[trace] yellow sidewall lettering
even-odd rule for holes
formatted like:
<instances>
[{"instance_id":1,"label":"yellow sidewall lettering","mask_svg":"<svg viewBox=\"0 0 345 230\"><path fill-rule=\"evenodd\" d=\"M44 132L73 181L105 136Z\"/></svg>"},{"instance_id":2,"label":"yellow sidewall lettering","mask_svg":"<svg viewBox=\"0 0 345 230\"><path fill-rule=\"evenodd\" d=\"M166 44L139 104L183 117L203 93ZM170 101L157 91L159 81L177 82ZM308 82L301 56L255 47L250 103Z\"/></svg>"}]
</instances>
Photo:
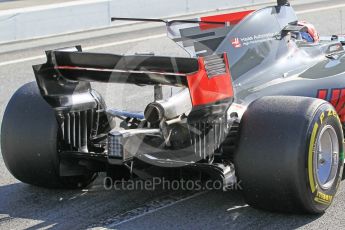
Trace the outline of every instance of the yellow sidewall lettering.
<instances>
[{"instance_id":1,"label":"yellow sidewall lettering","mask_svg":"<svg viewBox=\"0 0 345 230\"><path fill-rule=\"evenodd\" d=\"M314 193L316 189L314 178L313 165L313 158L314 154L313 153L315 141L316 135L319 126L316 122L313 128L310 143L309 147L308 160L308 171L309 181L312 193ZM321 114L320 121L322 116Z\"/></svg>"},{"instance_id":2,"label":"yellow sidewall lettering","mask_svg":"<svg viewBox=\"0 0 345 230\"><path fill-rule=\"evenodd\" d=\"M320 124L324 123L323 122L324 116L325 118L325 113L323 112L320 117Z\"/></svg>"},{"instance_id":3,"label":"yellow sidewall lettering","mask_svg":"<svg viewBox=\"0 0 345 230\"><path fill-rule=\"evenodd\" d=\"M333 196L332 195L328 195L324 193L318 191L315 198L315 201L324 203L329 204L332 202L333 198Z\"/></svg>"},{"instance_id":4,"label":"yellow sidewall lettering","mask_svg":"<svg viewBox=\"0 0 345 230\"><path fill-rule=\"evenodd\" d=\"M315 197L314 201L315 201L321 204L325 205L329 205L330 203L322 200L317 197Z\"/></svg>"},{"instance_id":5,"label":"yellow sidewall lettering","mask_svg":"<svg viewBox=\"0 0 345 230\"><path fill-rule=\"evenodd\" d=\"M309 146L308 159L308 170L309 182L311 190L313 194L315 193L314 201L320 204L327 205L327 206L331 204L333 199L333 195L329 195L322 192L318 191L318 187L316 183L315 184L314 171L314 153L316 141L317 132L319 128L327 117L334 117L340 122L339 116L338 116L337 112L333 109L329 109L323 112L322 112L319 118L319 124L317 121L314 125L312 130L310 142ZM337 186L338 186L340 181L338 181Z\"/></svg>"}]
</instances>

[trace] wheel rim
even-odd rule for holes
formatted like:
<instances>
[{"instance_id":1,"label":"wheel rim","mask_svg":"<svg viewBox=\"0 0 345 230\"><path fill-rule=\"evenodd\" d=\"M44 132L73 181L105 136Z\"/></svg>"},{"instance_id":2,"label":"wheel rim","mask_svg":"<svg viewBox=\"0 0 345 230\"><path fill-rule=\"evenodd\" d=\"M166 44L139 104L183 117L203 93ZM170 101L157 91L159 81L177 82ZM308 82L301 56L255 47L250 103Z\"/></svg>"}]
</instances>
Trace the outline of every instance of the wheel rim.
<instances>
[{"instance_id":1,"label":"wheel rim","mask_svg":"<svg viewBox=\"0 0 345 230\"><path fill-rule=\"evenodd\" d=\"M338 169L339 161L339 143L336 131L332 126L328 125L323 127L318 137L316 145L316 157L314 157L314 169L316 169L316 178L318 183L321 188L325 189L329 189L333 184L336 178Z\"/></svg>"}]
</instances>

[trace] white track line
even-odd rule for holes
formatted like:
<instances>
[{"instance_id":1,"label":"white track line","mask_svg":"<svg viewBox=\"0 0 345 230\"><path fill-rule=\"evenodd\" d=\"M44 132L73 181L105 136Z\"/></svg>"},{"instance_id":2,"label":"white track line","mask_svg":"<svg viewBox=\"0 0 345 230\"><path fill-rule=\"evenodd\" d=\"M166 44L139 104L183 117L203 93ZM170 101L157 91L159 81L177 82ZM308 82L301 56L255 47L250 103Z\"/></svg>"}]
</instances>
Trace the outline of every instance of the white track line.
<instances>
[{"instance_id":1,"label":"white track line","mask_svg":"<svg viewBox=\"0 0 345 230\"><path fill-rule=\"evenodd\" d=\"M147 40L160 38L168 36L164 32L163 34L159 34L145 37L134 39L127 40L123 41L116 42L103 44L94 46L85 47L83 50L92 50L104 48L108 48L109 47L121 45L131 43L143 41Z\"/></svg>"},{"instance_id":2,"label":"white track line","mask_svg":"<svg viewBox=\"0 0 345 230\"><path fill-rule=\"evenodd\" d=\"M47 57L44 55L40 55L38 56L34 56L26 58L19 59L8 61L2 62L0 63L0 67L3 66L14 64L15 64L31 61Z\"/></svg>"},{"instance_id":3,"label":"white track line","mask_svg":"<svg viewBox=\"0 0 345 230\"><path fill-rule=\"evenodd\" d=\"M26 12L33 12L38 11L47 10L65 7L76 6L85 5L94 3L105 2L109 2L106 0L80 0L78 1L71 1L62 3L58 3L43 5L32 6L20 8L11 9L0 11L0 16L15 14L18 14Z\"/></svg>"},{"instance_id":4,"label":"white track line","mask_svg":"<svg viewBox=\"0 0 345 230\"><path fill-rule=\"evenodd\" d=\"M172 206L182 202L186 201L204 194L208 192L209 191L203 191L194 194L190 196L185 197L167 204L153 209L148 211L143 212L131 217L127 218L117 221L116 220L112 223L108 224L109 225L103 226L107 229L116 229L118 226L123 224L129 222L147 215L158 211ZM114 219L116 219L115 217Z\"/></svg>"},{"instance_id":5,"label":"white track line","mask_svg":"<svg viewBox=\"0 0 345 230\"><path fill-rule=\"evenodd\" d=\"M164 34L159 34L150 36L122 41L115 42L102 44L101 45L91 46L83 48L85 51L98 49L105 48L122 45L132 43L139 42L152 39L161 38L166 36L165 32ZM37 55L39 56L34 56L26 58L19 59L8 61L2 62L0 63L0 67L8 65L21 63L35 60L44 58L47 56L43 55Z\"/></svg>"},{"instance_id":6,"label":"white track line","mask_svg":"<svg viewBox=\"0 0 345 230\"><path fill-rule=\"evenodd\" d=\"M103 44L94 46L85 47L84 50L92 50L111 47L121 45L137 42L153 39L157 38L161 38L166 36L165 32L164 34L159 34L145 37L127 40L123 41L108 43ZM35 60L45 58L45 55L37 55L39 56L34 56L26 58L19 59L8 61L2 62L0 63L0 67L8 65L21 63ZM335 9L343 7L345 7L345 4L338 4L340 5L329 6L306 10L296 11L296 14L303 14L321 11Z\"/></svg>"},{"instance_id":7,"label":"white track line","mask_svg":"<svg viewBox=\"0 0 345 230\"><path fill-rule=\"evenodd\" d=\"M239 206L235 206L231 208L227 209L228 212L240 209L249 207L250 206L246 204L246 205Z\"/></svg>"},{"instance_id":8,"label":"white track line","mask_svg":"<svg viewBox=\"0 0 345 230\"><path fill-rule=\"evenodd\" d=\"M340 5L335 5L331 6L323 7L312 9L297 11L296 14L303 14L315 12L334 9L345 7L345 4L338 4Z\"/></svg>"}]
</instances>

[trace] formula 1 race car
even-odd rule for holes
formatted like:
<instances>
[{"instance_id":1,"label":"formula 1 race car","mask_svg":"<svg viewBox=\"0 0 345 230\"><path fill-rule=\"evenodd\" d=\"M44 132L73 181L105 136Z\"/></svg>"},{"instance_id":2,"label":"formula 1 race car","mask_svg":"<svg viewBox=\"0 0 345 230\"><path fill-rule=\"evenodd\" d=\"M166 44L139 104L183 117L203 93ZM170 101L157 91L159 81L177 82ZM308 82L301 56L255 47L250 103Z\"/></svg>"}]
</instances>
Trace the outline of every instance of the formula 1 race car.
<instances>
[{"instance_id":1,"label":"formula 1 race car","mask_svg":"<svg viewBox=\"0 0 345 230\"><path fill-rule=\"evenodd\" d=\"M33 66L36 81L24 85L13 95L5 111L1 131L1 147L4 161L10 172L21 181L33 185L51 188L79 188L89 185L99 172L105 172L115 178L128 178L132 175L152 175L169 169L187 169L199 171L221 178L224 188L241 180L245 199L251 206L273 211L290 212L322 213L331 205L343 175L344 153L342 125L345 121L345 55L343 37L336 36L310 41L303 36L309 29L299 22L293 9L287 0L278 0L278 5L254 11L248 11L205 17L189 20L173 20L145 19L149 21L160 21L166 23L168 36L190 54L191 58L148 55L119 55L82 52L81 47L47 51L47 63ZM103 96L90 87L92 82L131 84L153 87L154 99L140 112L107 107ZM162 98L162 86L178 89L177 93L167 98ZM145 20L135 19L114 18L114 20ZM112 97L118 97L115 91Z\"/></svg>"}]
</instances>

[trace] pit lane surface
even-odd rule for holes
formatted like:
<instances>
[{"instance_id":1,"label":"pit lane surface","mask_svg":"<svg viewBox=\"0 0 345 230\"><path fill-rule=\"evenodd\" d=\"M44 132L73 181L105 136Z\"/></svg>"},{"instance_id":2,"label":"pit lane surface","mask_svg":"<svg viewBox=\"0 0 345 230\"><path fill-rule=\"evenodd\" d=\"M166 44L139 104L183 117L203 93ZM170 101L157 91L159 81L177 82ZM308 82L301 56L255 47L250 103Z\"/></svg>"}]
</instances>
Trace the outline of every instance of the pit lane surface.
<instances>
[{"instance_id":1,"label":"pit lane surface","mask_svg":"<svg viewBox=\"0 0 345 230\"><path fill-rule=\"evenodd\" d=\"M108 191L103 188L103 174L88 188L84 190L69 191L61 190L48 190L30 186L19 182L11 176L0 157L0 229L47 228L67 229L72 228L79 228L152 229L176 229L197 229L216 228L220 229L275 228L289 229L294 228L317 229L323 228L334 229L342 229L345 224L345 186L343 182L333 205L324 215L316 216L306 216L275 214L252 209L245 204L239 191L222 192L212 191L205 192L189 191L170 191L159 189L152 191L139 190L135 191ZM91 47L94 52L129 53L154 51L158 55L186 56L187 55L168 39L161 37L164 32L164 28L145 29L132 33L120 33L97 38L93 38L97 31L89 32L70 42L72 36L65 36L47 39L7 45L19 51L3 53L6 47L0 45L0 111L1 117L11 95L23 84L34 80L31 65L44 62L42 55L44 50L80 44L84 47ZM333 0L316 4L296 6L300 19L305 19L315 24L321 34L343 33L345 28L341 22L345 17L345 6L343 1ZM152 92L150 87L122 86L99 84L94 86L105 95L108 103L122 108L133 109L141 109L152 100ZM37 47L20 50L28 44Z\"/></svg>"}]
</instances>

